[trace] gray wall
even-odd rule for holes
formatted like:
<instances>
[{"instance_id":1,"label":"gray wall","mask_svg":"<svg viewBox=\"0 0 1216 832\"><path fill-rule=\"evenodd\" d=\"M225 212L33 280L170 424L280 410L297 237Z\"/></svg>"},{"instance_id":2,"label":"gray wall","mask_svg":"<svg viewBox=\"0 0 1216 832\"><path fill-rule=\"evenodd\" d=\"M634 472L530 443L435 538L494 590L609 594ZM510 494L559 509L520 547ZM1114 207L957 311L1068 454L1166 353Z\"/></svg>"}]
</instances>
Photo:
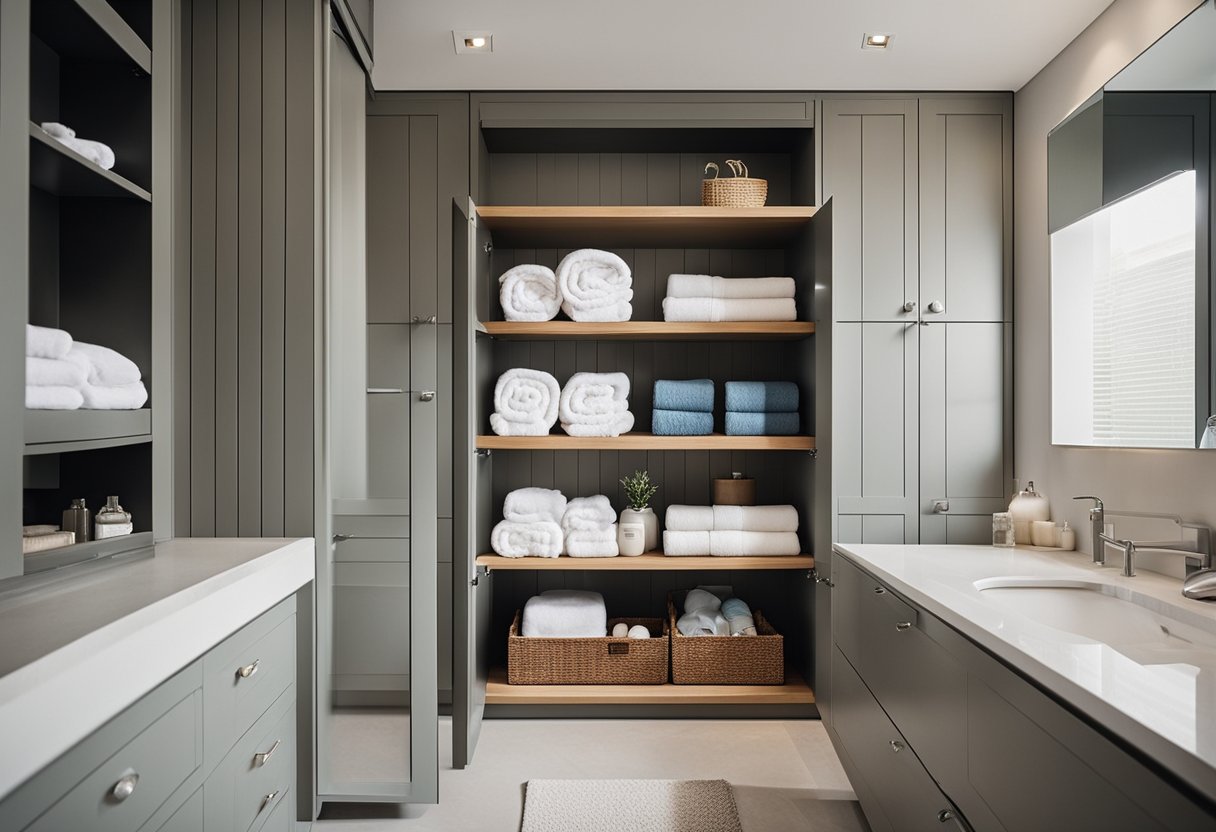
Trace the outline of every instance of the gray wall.
<instances>
[{"instance_id":1,"label":"gray wall","mask_svg":"<svg viewBox=\"0 0 1216 832\"><path fill-rule=\"evenodd\" d=\"M1018 478L1031 480L1051 498L1054 519L1067 519L1078 529L1078 545L1089 551L1089 529L1084 505L1070 501L1072 495L1098 493L1112 508L1176 512L1216 527L1216 499L1212 499L1216 475L1216 455L1211 452L1163 450L1121 450L1051 446L1050 427L1047 195L1047 132L1197 5L1197 0L1118 0L1015 96L1015 465Z\"/></svg>"},{"instance_id":2,"label":"gray wall","mask_svg":"<svg viewBox=\"0 0 1216 832\"><path fill-rule=\"evenodd\" d=\"M190 155L188 225L191 238L189 270L178 290L189 295L189 310L179 316L179 349L188 350L187 377L177 379L188 418L177 424L178 459L175 531L178 536L248 536L311 535L313 531L314 322L317 136L316 131L320 4L285 0L196 0L189 9L186 55Z\"/></svg>"}]
</instances>

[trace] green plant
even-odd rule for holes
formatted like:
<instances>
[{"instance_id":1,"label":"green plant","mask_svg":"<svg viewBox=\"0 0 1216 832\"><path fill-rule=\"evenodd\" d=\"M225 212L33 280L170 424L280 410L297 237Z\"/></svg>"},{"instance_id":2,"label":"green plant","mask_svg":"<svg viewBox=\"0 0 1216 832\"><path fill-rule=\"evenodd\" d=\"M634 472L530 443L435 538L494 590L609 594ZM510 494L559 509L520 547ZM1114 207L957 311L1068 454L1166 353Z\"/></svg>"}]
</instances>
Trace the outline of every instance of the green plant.
<instances>
[{"instance_id":1,"label":"green plant","mask_svg":"<svg viewBox=\"0 0 1216 832\"><path fill-rule=\"evenodd\" d=\"M650 501L658 491L658 486L651 483L648 471L638 470L620 480L623 487L629 508L638 511L646 509L649 505Z\"/></svg>"}]
</instances>

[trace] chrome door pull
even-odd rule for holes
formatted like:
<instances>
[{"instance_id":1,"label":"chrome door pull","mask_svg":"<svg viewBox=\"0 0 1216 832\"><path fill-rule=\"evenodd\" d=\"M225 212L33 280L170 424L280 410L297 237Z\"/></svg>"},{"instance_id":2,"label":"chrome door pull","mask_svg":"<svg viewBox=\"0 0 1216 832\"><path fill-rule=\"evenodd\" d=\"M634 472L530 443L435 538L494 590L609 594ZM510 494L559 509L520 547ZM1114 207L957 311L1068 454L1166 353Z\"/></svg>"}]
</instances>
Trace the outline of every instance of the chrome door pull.
<instances>
[{"instance_id":1,"label":"chrome door pull","mask_svg":"<svg viewBox=\"0 0 1216 832\"><path fill-rule=\"evenodd\" d=\"M412 324L430 324L432 325L437 323L437 316L433 314L425 317L419 316L412 316Z\"/></svg>"},{"instance_id":2,"label":"chrome door pull","mask_svg":"<svg viewBox=\"0 0 1216 832\"><path fill-rule=\"evenodd\" d=\"M914 300L906 300L902 307L902 311L905 313L909 313L913 312L916 308L917 304Z\"/></svg>"},{"instance_id":3,"label":"chrome door pull","mask_svg":"<svg viewBox=\"0 0 1216 832\"><path fill-rule=\"evenodd\" d=\"M940 301L934 300L928 305L927 310L929 313L938 314L944 312L944 304Z\"/></svg>"},{"instance_id":4,"label":"chrome door pull","mask_svg":"<svg viewBox=\"0 0 1216 832\"><path fill-rule=\"evenodd\" d=\"M895 626L897 631L901 632L909 630L912 626L912 622L897 622Z\"/></svg>"},{"instance_id":5,"label":"chrome door pull","mask_svg":"<svg viewBox=\"0 0 1216 832\"><path fill-rule=\"evenodd\" d=\"M886 589L881 586L875 586L873 589L873 593L876 595L882 595L886 594Z\"/></svg>"},{"instance_id":6,"label":"chrome door pull","mask_svg":"<svg viewBox=\"0 0 1216 832\"><path fill-rule=\"evenodd\" d=\"M343 534L339 533L332 536L332 542L336 544L348 541L355 538L357 535L349 534Z\"/></svg>"},{"instance_id":7,"label":"chrome door pull","mask_svg":"<svg viewBox=\"0 0 1216 832\"><path fill-rule=\"evenodd\" d=\"M948 513L950 510L950 504L948 500L934 500L932 506L932 510L934 514Z\"/></svg>"},{"instance_id":8,"label":"chrome door pull","mask_svg":"<svg viewBox=\"0 0 1216 832\"><path fill-rule=\"evenodd\" d=\"M421 402L432 402L436 396L436 391L418 391L418 397Z\"/></svg>"},{"instance_id":9,"label":"chrome door pull","mask_svg":"<svg viewBox=\"0 0 1216 832\"><path fill-rule=\"evenodd\" d=\"M277 739L268 751L255 753L253 763L255 767L262 767L269 761L281 743L281 740Z\"/></svg>"},{"instance_id":10,"label":"chrome door pull","mask_svg":"<svg viewBox=\"0 0 1216 832\"><path fill-rule=\"evenodd\" d=\"M242 679L246 679L255 675L258 671L260 664L260 659L255 659L253 663L239 667L235 674Z\"/></svg>"},{"instance_id":11,"label":"chrome door pull","mask_svg":"<svg viewBox=\"0 0 1216 832\"><path fill-rule=\"evenodd\" d=\"M110 797L115 803L120 803L126 800L135 790L138 784L140 777L138 773L132 771L121 778L117 781L110 791Z\"/></svg>"},{"instance_id":12,"label":"chrome door pull","mask_svg":"<svg viewBox=\"0 0 1216 832\"><path fill-rule=\"evenodd\" d=\"M403 394L405 391L401 388L384 388L370 387L365 390L369 394Z\"/></svg>"},{"instance_id":13,"label":"chrome door pull","mask_svg":"<svg viewBox=\"0 0 1216 832\"><path fill-rule=\"evenodd\" d=\"M262 805L259 809L258 815L270 805L272 804L279 794L279 790L276 790L264 796Z\"/></svg>"},{"instance_id":14,"label":"chrome door pull","mask_svg":"<svg viewBox=\"0 0 1216 832\"><path fill-rule=\"evenodd\" d=\"M904 749L906 745L902 742L897 740L890 740L889 744L893 752L898 753Z\"/></svg>"}]
</instances>

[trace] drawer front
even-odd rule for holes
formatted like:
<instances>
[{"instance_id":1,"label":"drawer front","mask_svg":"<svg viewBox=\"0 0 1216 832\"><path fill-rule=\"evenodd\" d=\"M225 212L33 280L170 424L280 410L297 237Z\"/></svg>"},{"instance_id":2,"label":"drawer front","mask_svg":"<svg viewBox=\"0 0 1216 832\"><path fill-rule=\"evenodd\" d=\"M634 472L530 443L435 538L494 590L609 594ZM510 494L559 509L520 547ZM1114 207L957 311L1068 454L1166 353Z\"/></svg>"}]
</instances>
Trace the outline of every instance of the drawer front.
<instances>
[{"instance_id":1,"label":"drawer front","mask_svg":"<svg viewBox=\"0 0 1216 832\"><path fill-rule=\"evenodd\" d=\"M206 726L205 753L208 769L224 757L237 739L252 726L295 680L296 636L295 602L293 596L251 623L211 651L204 659L205 722Z\"/></svg>"},{"instance_id":2,"label":"drawer front","mask_svg":"<svg viewBox=\"0 0 1216 832\"><path fill-rule=\"evenodd\" d=\"M205 827L209 832L242 832L260 827L283 799L295 780L295 689L293 685L273 705L246 735L239 740L208 780L204 788L206 798Z\"/></svg>"},{"instance_id":3,"label":"drawer front","mask_svg":"<svg viewBox=\"0 0 1216 832\"><path fill-rule=\"evenodd\" d=\"M292 819L293 815L292 806L294 802L291 792L289 791L278 798L260 828L255 826L252 832L291 832L293 823Z\"/></svg>"},{"instance_id":4,"label":"drawer front","mask_svg":"<svg viewBox=\"0 0 1216 832\"><path fill-rule=\"evenodd\" d=\"M57 832L61 830L88 830L92 832L127 832L140 828L186 781L201 763L201 693L196 690L180 701L74 787L56 804L29 827L32 832Z\"/></svg>"},{"instance_id":5,"label":"drawer front","mask_svg":"<svg viewBox=\"0 0 1216 832\"><path fill-rule=\"evenodd\" d=\"M203 791L200 787L164 824L157 828L155 832L203 832L203 812L204 808Z\"/></svg>"}]
</instances>

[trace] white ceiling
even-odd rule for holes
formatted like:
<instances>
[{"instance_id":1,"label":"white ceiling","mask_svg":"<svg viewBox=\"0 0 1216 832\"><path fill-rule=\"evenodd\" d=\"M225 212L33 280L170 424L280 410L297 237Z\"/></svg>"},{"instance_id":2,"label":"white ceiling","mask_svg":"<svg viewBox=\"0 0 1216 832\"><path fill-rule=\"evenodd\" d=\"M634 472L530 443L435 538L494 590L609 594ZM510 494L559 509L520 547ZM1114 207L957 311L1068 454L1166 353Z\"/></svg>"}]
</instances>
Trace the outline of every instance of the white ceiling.
<instances>
[{"instance_id":1,"label":"white ceiling","mask_svg":"<svg viewBox=\"0 0 1216 832\"><path fill-rule=\"evenodd\" d=\"M373 84L377 89L448 90L647 90L1016 90L1029 80L1110 4L1111 0L732 0L379 0L375 3ZM456 55L451 30L490 30L494 33L493 54ZM886 51L860 49L864 32L893 32L893 45Z\"/></svg>"}]
</instances>

